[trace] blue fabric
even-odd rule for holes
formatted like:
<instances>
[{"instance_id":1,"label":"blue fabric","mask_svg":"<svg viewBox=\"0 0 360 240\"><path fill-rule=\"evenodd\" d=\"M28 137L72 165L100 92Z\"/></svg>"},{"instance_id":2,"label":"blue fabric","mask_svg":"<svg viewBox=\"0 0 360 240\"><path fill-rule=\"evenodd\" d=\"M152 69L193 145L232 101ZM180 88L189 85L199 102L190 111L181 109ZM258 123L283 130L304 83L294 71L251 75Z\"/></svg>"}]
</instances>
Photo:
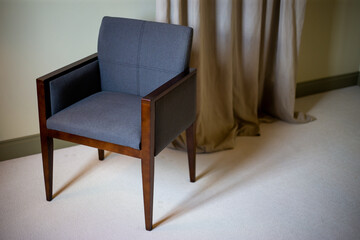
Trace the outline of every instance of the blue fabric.
<instances>
[{"instance_id":1,"label":"blue fabric","mask_svg":"<svg viewBox=\"0 0 360 240\"><path fill-rule=\"evenodd\" d=\"M102 22L99 35L98 46L98 60L50 82L51 105L53 114L47 121L48 128L98 140L139 149L141 144L141 98L188 68L193 33L191 28L183 26L129 19L105 17ZM195 121L196 113L196 74L185 82L158 100L155 104L155 154L159 153L164 147Z\"/></svg>"},{"instance_id":2,"label":"blue fabric","mask_svg":"<svg viewBox=\"0 0 360 240\"><path fill-rule=\"evenodd\" d=\"M74 104L50 117L47 121L47 128L69 133L94 139L130 147L136 149L140 149L141 133L141 97L134 95L112 92L103 91L94 94Z\"/></svg>"},{"instance_id":3,"label":"blue fabric","mask_svg":"<svg viewBox=\"0 0 360 240\"><path fill-rule=\"evenodd\" d=\"M115 91L142 96L146 95L187 68L188 66L192 40L192 28L176 25L121 18L108 17L104 17L100 29L98 44L98 51L101 79L101 84L102 90L109 91Z\"/></svg>"},{"instance_id":4,"label":"blue fabric","mask_svg":"<svg viewBox=\"0 0 360 240\"><path fill-rule=\"evenodd\" d=\"M101 90L100 83L100 77L98 61L97 60L59 77L49 82L51 105L51 113L52 115L80 100Z\"/></svg>"}]
</instances>

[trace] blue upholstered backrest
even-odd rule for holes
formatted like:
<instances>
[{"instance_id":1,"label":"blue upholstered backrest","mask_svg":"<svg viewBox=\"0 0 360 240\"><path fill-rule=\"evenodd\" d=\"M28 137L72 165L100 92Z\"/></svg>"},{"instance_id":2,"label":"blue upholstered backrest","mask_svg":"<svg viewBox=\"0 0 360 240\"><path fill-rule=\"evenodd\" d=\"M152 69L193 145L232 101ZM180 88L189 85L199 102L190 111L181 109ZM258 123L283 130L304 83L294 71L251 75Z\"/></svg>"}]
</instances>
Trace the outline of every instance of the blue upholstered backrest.
<instances>
[{"instance_id":1,"label":"blue upholstered backrest","mask_svg":"<svg viewBox=\"0 0 360 240\"><path fill-rule=\"evenodd\" d=\"M184 70L188 67L189 58L192 40L192 28L184 26L153 22L129 19L109 17L104 17L100 29L98 44L98 54L101 78L101 89L107 91L115 91L144 96L152 91Z\"/></svg>"}]
</instances>

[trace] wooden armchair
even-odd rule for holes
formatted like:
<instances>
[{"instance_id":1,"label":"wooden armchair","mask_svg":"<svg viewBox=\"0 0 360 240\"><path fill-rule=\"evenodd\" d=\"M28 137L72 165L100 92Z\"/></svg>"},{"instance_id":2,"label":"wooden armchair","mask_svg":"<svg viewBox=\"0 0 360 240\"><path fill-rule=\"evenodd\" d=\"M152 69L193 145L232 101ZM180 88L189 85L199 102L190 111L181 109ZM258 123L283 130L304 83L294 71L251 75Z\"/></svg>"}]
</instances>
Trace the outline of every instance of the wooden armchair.
<instances>
[{"instance_id":1,"label":"wooden armchair","mask_svg":"<svg viewBox=\"0 0 360 240\"><path fill-rule=\"evenodd\" d=\"M196 70L188 68L192 37L192 29L184 26L120 18L104 17L100 29L97 53L37 79L37 85L40 131L46 197L47 201L52 201L53 161L53 137L97 148L100 161L104 159L104 150L127 155L141 159L145 220L146 230L152 230L154 169L154 157L159 153L175 138L186 129L190 182L195 182L195 143L196 93Z\"/></svg>"}]
</instances>

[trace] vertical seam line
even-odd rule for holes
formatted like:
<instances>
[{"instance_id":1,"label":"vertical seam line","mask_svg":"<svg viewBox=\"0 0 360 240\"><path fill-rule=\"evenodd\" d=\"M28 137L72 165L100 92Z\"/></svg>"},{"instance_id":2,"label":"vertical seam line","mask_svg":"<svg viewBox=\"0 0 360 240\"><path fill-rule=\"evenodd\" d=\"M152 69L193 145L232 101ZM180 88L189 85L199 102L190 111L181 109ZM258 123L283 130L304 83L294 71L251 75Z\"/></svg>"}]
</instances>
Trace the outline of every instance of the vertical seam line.
<instances>
[{"instance_id":1,"label":"vertical seam line","mask_svg":"<svg viewBox=\"0 0 360 240\"><path fill-rule=\"evenodd\" d=\"M137 57L137 66L136 64L137 70L136 76L137 86L137 95L140 95L140 81L139 72L140 66L139 68L140 64L140 57L142 41L143 37L143 33L145 22L142 22L141 28L140 31L139 41Z\"/></svg>"}]
</instances>

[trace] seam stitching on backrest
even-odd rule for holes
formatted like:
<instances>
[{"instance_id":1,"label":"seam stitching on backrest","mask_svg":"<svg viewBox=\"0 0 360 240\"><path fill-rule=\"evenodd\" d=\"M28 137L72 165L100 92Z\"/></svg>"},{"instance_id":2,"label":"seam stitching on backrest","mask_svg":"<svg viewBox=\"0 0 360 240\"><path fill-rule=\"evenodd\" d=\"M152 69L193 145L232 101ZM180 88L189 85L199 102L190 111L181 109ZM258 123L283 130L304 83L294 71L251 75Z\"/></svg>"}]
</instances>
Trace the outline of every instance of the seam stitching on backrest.
<instances>
[{"instance_id":1,"label":"seam stitching on backrest","mask_svg":"<svg viewBox=\"0 0 360 240\"><path fill-rule=\"evenodd\" d=\"M137 62L136 66L137 70L136 74L137 90L137 95L140 95L140 78L139 74L140 68L140 60L141 48L143 36L145 21L143 21L141 26L139 40L138 51L137 58Z\"/></svg>"}]
</instances>

